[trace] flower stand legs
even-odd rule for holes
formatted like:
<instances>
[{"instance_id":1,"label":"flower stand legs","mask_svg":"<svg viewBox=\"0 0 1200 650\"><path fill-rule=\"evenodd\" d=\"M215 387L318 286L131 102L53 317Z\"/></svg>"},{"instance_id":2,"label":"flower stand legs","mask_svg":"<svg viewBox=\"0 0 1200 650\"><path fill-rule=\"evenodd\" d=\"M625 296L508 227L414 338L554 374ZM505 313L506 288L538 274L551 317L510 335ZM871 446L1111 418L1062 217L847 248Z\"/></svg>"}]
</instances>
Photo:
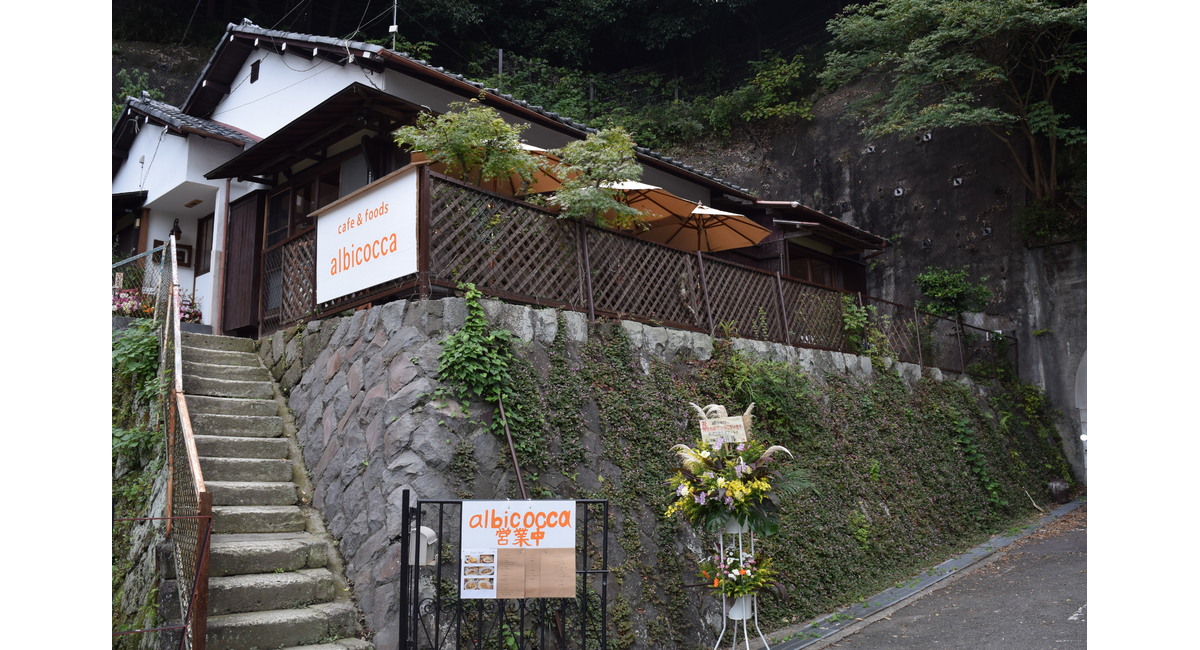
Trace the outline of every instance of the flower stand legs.
<instances>
[{"instance_id":1,"label":"flower stand legs","mask_svg":"<svg viewBox=\"0 0 1200 650\"><path fill-rule=\"evenodd\" d=\"M765 649L771 649L760 629L757 616L757 595L750 594L731 599L722 596L722 606L725 613L720 634L715 645L714 650L719 648L725 636L726 631L731 628L732 649L736 650L739 636L739 623L746 650L750 650L750 637L747 620L753 619L755 630ZM735 545L739 556L748 553L754 555L755 537L753 532L749 532L748 527L731 520L719 538L719 557L726 557L726 536L733 537L731 547ZM733 621L733 625L729 626L728 621Z\"/></svg>"}]
</instances>

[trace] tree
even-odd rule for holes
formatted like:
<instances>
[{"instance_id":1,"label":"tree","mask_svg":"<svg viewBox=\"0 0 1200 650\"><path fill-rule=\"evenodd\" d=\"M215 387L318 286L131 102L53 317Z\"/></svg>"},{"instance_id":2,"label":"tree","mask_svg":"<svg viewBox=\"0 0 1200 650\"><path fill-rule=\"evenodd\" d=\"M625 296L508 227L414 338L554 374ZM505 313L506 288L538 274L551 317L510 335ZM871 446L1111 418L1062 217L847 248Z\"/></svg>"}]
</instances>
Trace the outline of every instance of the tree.
<instances>
[{"instance_id":1,"label":"tree","mask_svg":"<svg viewBox=\"0 0 1200 650\"><path fill-rule=\"evenodd\" d=\"M563 207L559 217L589 220L616 228L631 228L641 224L641 212L621 201L622 192L612 187L616 183L640 179L641 167L636 161L634 141L624 129L618 126L591 133L583 140L577 140L550 152L561 159L561 177L565 179L560 189L550 199L551 203Z\"/></svg>"},{"instance_id":2,"label":"tree","mask_svg":"<svg viewBox=\"0 0 1200 650\"><path fill-rule=\"evenodd\" d=\"M520 136L528 124L507 124L496 109L483 105L477 98L467 102L451 102L447 113L440 115L429 113L420 114L415 125L401 127L394 134L395 143L424 153L432 160L444 163L448 174L469 182L473 173L475 183L498 179L506 179L515 174L527 185L531 182L540 162L522 147Z\"/></svg>"},{"instance_id":3,"label":"tree","mask_svg":"<svg viewBox=\"0 0 1200 650\"><path fill-rule=\"evenodd\" d=\"M112 105L112 119L115 123L126 106L126 98L131 97L140 98L144 91L150 99L163 100L165 95L161 89L154 89L149 87L148 72L136 70L131 72L123 68L117 72L116 77L121 86Z\"/></svg>"},{"instance_id":4,"label":"tree","mask_svg":"<svg viewBox=\"0 0 1200 650\"><path fill-rule=\"evenodd\" d=\"M1086 143L1083 123L1065 112L1067 81L1083 73L1086 65L1086 3L1075 0L878 0L869 4L852 5L827 24L834 43L821 79L835 88L864 79L877 79L880 88L855 107L856 114L867 119L866 136L915 135L933 128L982 126L1007 146L1036 205L1061 207L1060 177L1063 147Z\"/></svg>"},{"instance_id":5,"label":"tree","mask_svg":"<svg viewBox=\"0 0 1200 650\"><path fill-rule=\"evenodd\" d=\"M968 279L968 270L965 266L959 270L930 266L914 278L922 294L916 303L919 308L936 315L959 319L964 312L983 310L994 295L984 284L988 278L983 276L978 282L973 282Z\"/></svg>"}]
</instances>

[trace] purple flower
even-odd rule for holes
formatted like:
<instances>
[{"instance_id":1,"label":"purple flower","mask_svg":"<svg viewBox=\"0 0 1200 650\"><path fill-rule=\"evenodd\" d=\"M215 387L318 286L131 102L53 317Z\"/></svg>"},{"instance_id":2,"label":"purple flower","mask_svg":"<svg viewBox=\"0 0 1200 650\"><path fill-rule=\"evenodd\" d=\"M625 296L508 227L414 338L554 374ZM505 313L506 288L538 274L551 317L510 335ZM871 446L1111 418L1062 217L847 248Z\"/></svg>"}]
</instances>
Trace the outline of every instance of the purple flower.
<instances>
[{"instance_id":1,"label":"purple flower","mask_svg":"<svg viewBox=\"0 0 1200 650\"><path fill-rule=\"evenodd\" d=\"M739 463L733 467L738 478L742 478L743 474L750 471L750 467L744 463L740 457L739 459Z\"/></svg>"},{"instance_id":2,"label":"purple flower","mask_svg":"<svg viewBox=\"0 0 1200 650\"><path fill-rule=\"evenodd\" d=\"M745 443L739 443L735 449L739 452L744 452L745 450Z\"/></svg>"},{"instance_id":3,"label":"purple flower","mask_svg":"<svg viewBox=\"0 0 1200 650\"><path fill-rule=\"evenodd\" d=\"M701 492L696 496L694 498L696 503L701 505L705 505L707 500L707 492Z\"/></svg>"}]
</instances>

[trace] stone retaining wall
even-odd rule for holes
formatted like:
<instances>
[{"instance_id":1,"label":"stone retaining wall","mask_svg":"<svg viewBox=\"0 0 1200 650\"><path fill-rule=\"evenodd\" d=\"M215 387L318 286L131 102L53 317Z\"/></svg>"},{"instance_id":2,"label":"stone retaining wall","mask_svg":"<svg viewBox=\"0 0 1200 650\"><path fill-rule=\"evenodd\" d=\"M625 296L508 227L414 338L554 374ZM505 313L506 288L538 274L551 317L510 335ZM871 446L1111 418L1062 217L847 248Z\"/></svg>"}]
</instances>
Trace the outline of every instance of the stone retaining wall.
<instances>
[{"instance_id":1,"label":"stone retaining wall","mask_svg":"<svg viewBox=\"0 0 1200 650\"><path fill-rule=\"evenodd\" d=\"M279 332L260 341L260 355L287 396L314 489L313 504L323 514L345 560L355 596L375 637L376 648L396 647L398 637L397 584L400 566L399 541L402 490L409 489L422 499L507 498L514 483L506 464L496 464L508 453L480 422L492 417L479 404L463 406L451 400L434 404L426 397L435 390L440 340L465 322L466 304L461 297L430 301L399 301ZM535 364L547 358L561 322L557 311L486 300L482 302L490 324L512 331L517 352ZM621 321L622 327L645 370L653 360L709 359L714 345L708 335ZM869 377L873 371L870 359L838 352L793 348L778 344L739 339L733 345L761 358L795 364L819 377L827 371ZM590 331L583 313L561 312L568 355L577 356ZM451 470L456 451L469 453L476 466L473 488L467 495ZM898 371L908 382L920 378L920 367L901 363ZM940 379L941 372L926 370Z\"/></svg>"}]
</instances>

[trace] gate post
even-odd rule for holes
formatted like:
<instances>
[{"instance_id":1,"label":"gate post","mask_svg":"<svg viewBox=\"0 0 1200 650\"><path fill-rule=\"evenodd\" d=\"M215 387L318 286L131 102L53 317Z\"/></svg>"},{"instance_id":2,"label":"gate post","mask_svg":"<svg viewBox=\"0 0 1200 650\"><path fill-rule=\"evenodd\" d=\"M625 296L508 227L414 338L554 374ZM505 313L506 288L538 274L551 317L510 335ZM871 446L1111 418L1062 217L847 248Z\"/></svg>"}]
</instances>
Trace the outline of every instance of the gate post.
<instances>
[{"instance_id":1,"label":"gate post","mask_svg":"<svg viewBox=\"0 0 1200 650\"><path fill-rule=\"evenodd\" d=\"M411 518L410 507L410 490L404 488L402 492L401 515L401 544L400 591L398 598L398 610L400 618L399 650L409 650L415 647L411 631L415 629L415 623L412 619L409 605L410 589L412 589L414 567L408 562L409 555Z\"/></svg>"}]
</instances>

